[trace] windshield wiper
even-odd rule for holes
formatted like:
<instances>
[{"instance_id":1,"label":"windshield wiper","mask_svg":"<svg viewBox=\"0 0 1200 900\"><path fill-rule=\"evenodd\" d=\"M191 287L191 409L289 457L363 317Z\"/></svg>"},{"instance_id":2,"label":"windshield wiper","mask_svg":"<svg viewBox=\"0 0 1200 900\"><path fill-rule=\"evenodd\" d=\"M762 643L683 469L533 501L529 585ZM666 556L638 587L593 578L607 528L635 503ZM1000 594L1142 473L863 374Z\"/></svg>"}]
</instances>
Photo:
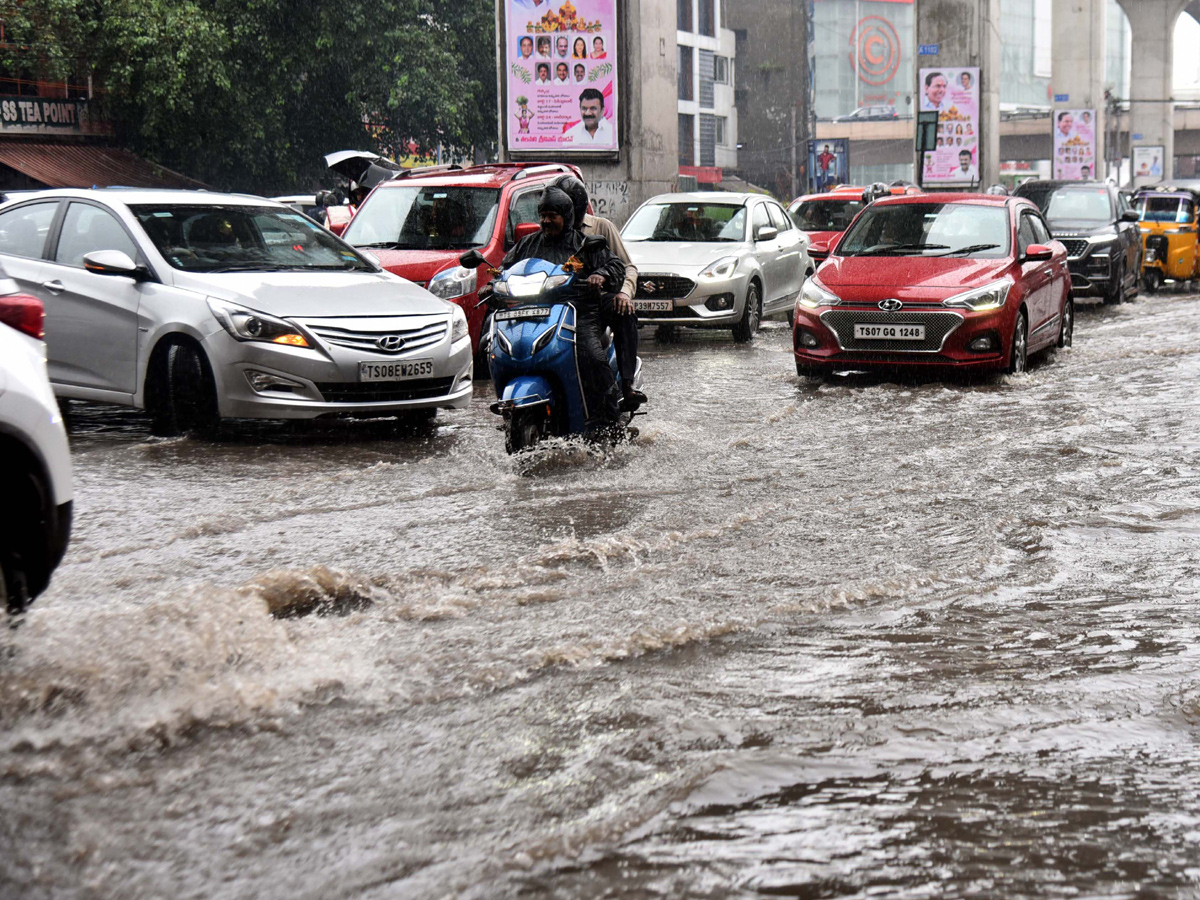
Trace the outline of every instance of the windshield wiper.
<instances>
[{"instance_id":1,"label":"windshield wiper","mask_svg":"<svg viewBox=\"0 0 1200 900\"><path fill-rule=\"evenodd\" d=\"M985 244L977 244L955 249L941 255L946 257L958 254L977 252L998 248L1001 245L994 243L989 243Z\"/></svg>"},{"instance_id":2,"label":"windshield wiper","mask_svg":"<svg viewBox=\"0 0 1200 900\"><path fill-rule=\"evenodd\" d=\"M210 273L215 273L245 271L281 271L294 269L298 267L290 264L273 263L265 261L241 261L208 269L198 270Z\"/></svg>"},{"instance_id":3,"label":"windshield wiper","mask_svg":"<svg viewBox=\"0 0 1200 900\"><path fill-rule=\"evenodd\" d=\"M363 248L396 249L394 250L409 249L426 249L413 244L396 241L390 242L377 242L357 244L356 247Z\"/></svg>"},{"instance_id":4,"label":"windshield wiper","mask_svg":"<svg viewBox=\"0 0 1200 900\"><path fill-rule=\"evenodd\" d=\"M949 245L906 243L904 244L882 244L869 247L852 255L856 256L889 255L896 253L903 253L915 250L919 251L949 249Z\"/></svg>"}]
</instances>

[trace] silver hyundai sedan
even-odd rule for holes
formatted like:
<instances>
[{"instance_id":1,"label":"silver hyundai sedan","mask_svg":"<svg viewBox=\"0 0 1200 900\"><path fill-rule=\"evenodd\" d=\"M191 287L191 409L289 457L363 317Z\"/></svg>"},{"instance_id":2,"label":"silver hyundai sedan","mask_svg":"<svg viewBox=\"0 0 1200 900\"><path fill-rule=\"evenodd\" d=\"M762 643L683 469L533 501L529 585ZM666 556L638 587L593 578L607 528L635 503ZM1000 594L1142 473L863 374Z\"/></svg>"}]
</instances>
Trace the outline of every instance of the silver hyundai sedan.
<instances>
[{"instance_id":1,"label":"silver hyundai sedan","mask_svg":"<svg viewBox=\"0 0 1200 900\"><path fill-rule=\"evenodd\" d=\"M261 198L188 191L64 190L44 191L0 207L0 262L22 290L43 300L49 375L57 396L122 404L149 410L156 434L212 431L225 418L299 419L343 415L432 417L437 408L466 408L472 392L471 344L463 310L388 272L294 209Z\"/></svg>"},{"instance_id":2,"label":"silver hyundai sedan","mask_svg":"<svg viewBox=\"0 0 1200 900\"><path fill-rule=\"evenodd\" d=\"M634 303L640 323L657 324L661 335L679 325L730 328L736 342L751 341L763 317L791 310L805 279L814 267L807 251L808 240L777 202L766 196L748 193L702 192L657 195L638 208L622 229L621 236L639 273Z\"/></svg>"}]
</instances>

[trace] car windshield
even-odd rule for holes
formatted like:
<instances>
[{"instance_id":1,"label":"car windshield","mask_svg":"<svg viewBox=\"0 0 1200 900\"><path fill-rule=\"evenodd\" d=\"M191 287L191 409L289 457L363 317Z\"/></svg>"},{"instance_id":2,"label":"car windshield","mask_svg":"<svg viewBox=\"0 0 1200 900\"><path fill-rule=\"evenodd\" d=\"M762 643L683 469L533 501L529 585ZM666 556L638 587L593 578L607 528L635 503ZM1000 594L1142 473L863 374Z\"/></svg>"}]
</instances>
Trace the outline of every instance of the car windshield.
<instances>
[{"instance_id":1,"label":"car windshield","mask_svg":"<svg viewBox=\"0 0 1200 900\"><path fill-rule=\"evenodd\" d=\"M870 206L856 219L839 246L838 253L843 256L964 256L986 258L1004 257L1009 252L1010 232L1008 211L1005 207L976 205L967 203L907 203Z\"/></svg>"},{"instance_id":2,"label":"car windshield","mask_svg":"<svg viewBox=\"0 0 1200 900\"><path fill-rule=\"evenodd\" d=\"M791 216L797 227L804 231L844 231L863 206L862 201L858 199L821 199L802 202L791 210Z\"/></svg>"},{"instance_id":3,"label":"car windshield","mask_svg":"<svg viewBox=\"0 0 1200 900\"><path fill-rule=\"evenodd\" d=\"M1140 195L1135 200L1135 207L1139 213L1141 221L1152 222L1187 223L1191 221L1193 214L1193 202L1187 198L1176 196Z\"/></svg>"},{"instance_id":4,"label":"car windshield","mask_svg":"<svg viewBox=\"0 0 1200 900\"><path fill-rule=\"evenodd\" d=\"M173 268L197 272L313 270L374 270L371 265L335 236L299 212L274 206L141 204L129 207L157 249Z\"/></svg>"},{"instance_id":5,"label":"car windshield","mask_svg":"<svg viewBox=\"0 0 1200 900\"><path fill-rule=\"evenodd\" d=\"M479 247L489 243L497 216L500 193L499 189L449 186L405 185L376 190L358 211L347 227L344 238L357 247L378 247L394 249L459 250Z\"/></svg>"},{"instance_id":6,"label":"car windshield","mask_svg":"<svg viewBox=\"0 0 1200 900\"><path fill-rule=\"evenodd\" d=\"M1099 223L1109 223L1113 221L1113 217L1108 190L1102 186L1094 188L1064 188L1056 190L1047 197L1042 211L1048 220L1072 220L1093 221Z\"/></svg>"},{"instance_id":7,"label":"car windshield","mask_svg":"<svg viewBox=\"0 0 1200 900\"><path fill-rule=\"evenodd\" d=\"M746 209L744 205L675 202L646 205L639 209L621 231L624 241L703 242L739 242L745 239Z\"/></svg>"}]
</instances>

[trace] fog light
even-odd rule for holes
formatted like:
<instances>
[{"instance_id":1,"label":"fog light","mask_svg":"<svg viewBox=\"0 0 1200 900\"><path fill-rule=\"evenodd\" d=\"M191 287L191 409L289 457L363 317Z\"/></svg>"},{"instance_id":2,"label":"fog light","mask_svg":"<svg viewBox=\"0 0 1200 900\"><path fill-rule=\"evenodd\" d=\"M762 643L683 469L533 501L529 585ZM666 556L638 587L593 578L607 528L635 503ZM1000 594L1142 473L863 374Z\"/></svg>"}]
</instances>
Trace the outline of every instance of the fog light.
<instances>
[{"instance_id":1,"label":"fog light","mask_svg":"<svg viewBox=\"0 0 1200 900\"><path fill-rule=\"evenodd\" d=\"M298 389L303 390L304 386L302 383L269 373L256 370L246 370L246 376L251 386L256 392L263 393L269 391L291 393Z\"/></svg>"},{"instance_id":2,"label":"fog light","mask_svg":"<svg viewBox=\"0 0 1200 900\"><path fill-rule=\"evenodd\" d=\"M969 350L977 352L984 352L996 349L996 342L993 336L988 335L974 339L969 345Z\"/></svg>"},{"instance_id":3,"label":"fog light","mask_svg":"<svg viewBox=\"0 0 1200 900\"><path fill-rule=\"evenodd\" d=\"M725 311L731 309L734 303L734 295L731 293L724 293L709 298L705 303L706 308L713 311Z\"/></svg>"},{"instance_id":4,"label":"fog light","mask_svg":"<svg viewBox=\"0 0 1200 900\"><path fill-rule=\"evenodd\" d=\"M801 345L807 348L815 348L819 346L819 342L815 335L806 329L801 329L799 332L799 341Z\"/></svg>"}]
</instances>

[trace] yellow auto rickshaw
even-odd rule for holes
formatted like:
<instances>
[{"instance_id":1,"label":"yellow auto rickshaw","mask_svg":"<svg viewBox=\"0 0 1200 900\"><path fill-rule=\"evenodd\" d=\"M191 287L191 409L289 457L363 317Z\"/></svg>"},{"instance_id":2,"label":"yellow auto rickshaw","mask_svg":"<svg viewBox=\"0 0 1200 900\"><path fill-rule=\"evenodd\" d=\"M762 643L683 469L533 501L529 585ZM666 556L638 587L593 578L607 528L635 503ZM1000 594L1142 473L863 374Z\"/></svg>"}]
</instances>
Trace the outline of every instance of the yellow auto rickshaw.
<instances>
[{"instance_id":1,"label":"yellow auto rickshaw","mask_svg":"<svg viewBox=\"0 0 1200 900\"><path fill-rule=\"evenodd\" d=\"M1165 283L1188 281L1200 277L1200 229L1197 224L1200 213L1200 194L1188 189L1164 185L1139 191L1134 197L1134 205L1139 214L1139 225L1143 241L1142 283L1147 293L1153 293Z\"/></svg>"}]
</instances>

